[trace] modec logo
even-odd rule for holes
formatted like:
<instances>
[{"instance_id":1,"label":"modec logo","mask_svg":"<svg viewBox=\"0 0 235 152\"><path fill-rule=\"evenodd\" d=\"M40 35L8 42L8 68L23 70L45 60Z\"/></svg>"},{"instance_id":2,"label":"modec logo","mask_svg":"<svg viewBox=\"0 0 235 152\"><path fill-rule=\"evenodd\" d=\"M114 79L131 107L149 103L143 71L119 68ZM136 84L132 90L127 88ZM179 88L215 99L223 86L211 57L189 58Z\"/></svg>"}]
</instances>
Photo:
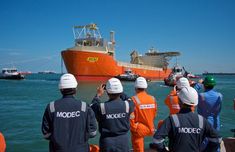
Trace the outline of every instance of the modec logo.
<instances>
[{"instance_id":1,"label":"modec logo","mask_svg":"<svg viewBox=\"0 0 235 152\"><path fill-rule=\"evenodd\" d=\"M183 128L178 128L178 132L180 133L193 134L200 134L201 129L199 128L191 128L183 127L185 128L181 127Z\"/></svg>"},{"instance_id":2,"label":"modec logo","mask_svg":"<svg viewBox=\"0 0 235 152\"><path fill-rule=\"evenodd\" d=\"M57 117L66 118L70 118L79 117L80 115L80 111L74 111L72 112L57 112L56 118Z\"/></svg>"},{"instance_id":3,"label":"modec logo","mask_svg":"<svg viewBox=\"0 0 235 152\"><path fill-rule=\"evenodd\" d=\"M127 113L119 113L115 114L108 114L106 115L106 119L112 119L125 118L126 114Z\"/></svg>"}]
</instances>

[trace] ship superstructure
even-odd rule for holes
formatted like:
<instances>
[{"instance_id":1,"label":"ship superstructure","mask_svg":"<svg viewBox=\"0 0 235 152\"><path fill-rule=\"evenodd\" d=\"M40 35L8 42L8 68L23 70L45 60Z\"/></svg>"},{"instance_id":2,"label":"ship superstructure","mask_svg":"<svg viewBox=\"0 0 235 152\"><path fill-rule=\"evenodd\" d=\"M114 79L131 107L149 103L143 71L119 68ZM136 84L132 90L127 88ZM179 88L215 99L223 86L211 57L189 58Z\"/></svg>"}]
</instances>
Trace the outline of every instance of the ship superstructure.
<instances>
[{"instance_id":1,"label":"ship superstructure","mask_svg":"<svg viewBox=\"0 0 235 152\"><path fill-rule=\"evenodd\" d=\"M151 80L162 79L168 76L171 70L167 68L169 57L176 55L178 55L177 52L173 53L159 53L149 52L144 56L139 56L137 52L136 56L131 55L132 57L131 63L116 61L114 57L115 53L115 46L114 31L110 31L110 41L105 41L102 37L96 24L90 24L83 26L74 26L73 33L74 31L75 46L67 49L61 52L67 71L75 75L77 79L82 80L104 80L124 73L127 69L131 69L134 73L147 78Z\"/></svg>"},{"instance_id":2,"label":"ship superstructure","mask_svg":"<svg viewBox=\"0 0 235 152\"><path fill-rule=\"evenodd\" d=\"M136 64L152 66L154 67L167 68L169 64L169 60L173 57L175 56L179 56L181 54L178 52L160 52L153 47L149 49L147 53L144 54L146 55L139 55L137 51L134 50L131 54L131 63Z\"/></svg>"}]
</instances>

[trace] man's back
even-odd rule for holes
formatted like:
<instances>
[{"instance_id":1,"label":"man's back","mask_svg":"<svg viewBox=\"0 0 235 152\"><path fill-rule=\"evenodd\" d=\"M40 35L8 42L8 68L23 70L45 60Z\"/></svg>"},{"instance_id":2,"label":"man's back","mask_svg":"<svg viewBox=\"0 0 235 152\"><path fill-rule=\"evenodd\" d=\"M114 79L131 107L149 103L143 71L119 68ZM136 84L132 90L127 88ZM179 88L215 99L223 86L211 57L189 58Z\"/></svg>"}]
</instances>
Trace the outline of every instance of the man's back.
<instances>
[{"instance_id":1,"label":"man's back","mask_svg":"<svg viewBox=\"0 0 235 152\"><path fill-rule=\"evenodd\" d=\"M185 110L186 109L182 109L179 114L177 114L170 116L165 120L163 124L155 134L154 137L155 144L157 142L159 147L163 146L163 137L168 136L169 138L169 147L170 151L179 152L185 151L195 152L199 152L200 146L200 145L205 137L208 137L218 142L218 135L217 133L207 121L201 116L194 113L189 109ZM160 145L159 143L161 140Z\"/></svg>"},{"instance_id":2,"label":"man's back","mask_svg":"<svg viewBox=\"0 0 235 152\"><path fill-rule=\"evenodd\" d=\"M172 90L165 100L165 104L168 106L170 113L171 114L175 114L179 112L180 108L177 94L176 90Z\"/></svg>"},{"instance_id":3,"label":"man's back","mask_svg":"<svg viewBox=\"0 0 235 152\"><path fill-rule=\"evenodd\" d=\"M90 135L93 134L95 135L96 129L95 118L94 114L92 110L85 102L81 102L77 100L72 96L68 95L59 100L52 102L48 105L43 118L42 131L44 135L50 135L49 139L50 141L50 151L57 151L55 150L64 151L88 151L89 146L87 141L88 141Z\"/></svg>"},{"instance_id":4,"label":"man's back","mask_svg":"<svg viewBox=\"0 0 235 152\"><path fill-rule=\"evenodd\" d=\"M206 117L211 115L214 114L218 114L220 111L220 109L216 108L220 106L222 99L222 95L219 93L213 90L210 90L199 94L199 100L198 109L199 114L201 114Z\"/></svg>"},{"instance_id":5,"label":"man's back","mask_svg":"<svg viewBox=\"0 0 235 152\"><path fill-rule=\"evenodd\" d=\"M96 102L98 101L93 100L92 108L94 111L96 115L96 117L99 123L99 130L102 136L106 137L107 136L115 136L127 133L129 130L129 116L132 111L133 111L133 107L129 105L128 101L124 101L120 99L116 99L118 100L109 101L102 103Z\"/></svg>"},{"instance_id":6,"label":"man's back","mask_svg":"<svg viewBox=\"0 0 235 152\"><path fill-rule=\"evenodd\" d=\"M212 126L218 130L219 130L220 126L220 124L219 115L221 110L222 104L222 96L221 94L217 92L212 89L212 90L207 91L199 94L198 112L198 113L204 117L210 122Z\"/></svg>"},{"instance_id":7,"label":"man's back","mask_svg":"<svg viewBox=\"0 0 235 152\"><path fill-rule=\"evenodd\" d=\"M150 129L154 129L154 119L156 115L157 109L157 105L156 101L154 97L149 95L144 91L143 92L137 93L137 95L132 97L132 99L135 105L135 109L134 112L135 116L134 121L140 123L144 124L146 126Z\"/></svg>"}]
</instances>

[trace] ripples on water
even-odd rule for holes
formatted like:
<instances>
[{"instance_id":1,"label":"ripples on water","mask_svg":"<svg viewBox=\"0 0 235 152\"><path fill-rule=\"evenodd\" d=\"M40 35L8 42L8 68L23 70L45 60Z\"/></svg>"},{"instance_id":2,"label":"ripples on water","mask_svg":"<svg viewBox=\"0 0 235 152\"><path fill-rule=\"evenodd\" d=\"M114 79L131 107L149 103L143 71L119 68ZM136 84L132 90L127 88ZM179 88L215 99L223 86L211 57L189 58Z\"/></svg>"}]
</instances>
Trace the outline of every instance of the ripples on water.
<instances>
[{"instance_id":1,"label":"ripples on water","mask_svg":"<svg viewBox=\"0 0 235 152\"><path fill-rule=\"evenodd\" d=\"M7 144L7 152L27 152L31 151L36 152L41 152L48 151L48 142L42 138L41 130L41 121L46 105L51 101L60 98L60 93L58 89L58 83L60 75L50 75L46 74L42 75L38 74L27 75L25 80L18 81L0 80L0 130L5 136ZM224 136L232 136L229 130L235 127L235 120L232 100L235 96L235 76L216 76L217 84L216 89L223 94L223 106L221 116L222 127L221 128L221 134ZM149 94L154 95L158 102L158 115L155 122L156 125L159 119L164 119L167 115L169 113L167 108L164 104L164 100L171 89L170 87L166 87L163 82L159 81L155 82L150 82L148 89ZM77 98L90 103L96 92L96 88L102 82L90 83L79 83ZM134 82L123 82L124 90L129 96L134 95ZM149 136L145 141L145 146L148 146L152 139ZM99 135L90 141L97 144L98 144ZM107 99L107 96L103 96L103 100Z\"/></svg>"}]
</instances>

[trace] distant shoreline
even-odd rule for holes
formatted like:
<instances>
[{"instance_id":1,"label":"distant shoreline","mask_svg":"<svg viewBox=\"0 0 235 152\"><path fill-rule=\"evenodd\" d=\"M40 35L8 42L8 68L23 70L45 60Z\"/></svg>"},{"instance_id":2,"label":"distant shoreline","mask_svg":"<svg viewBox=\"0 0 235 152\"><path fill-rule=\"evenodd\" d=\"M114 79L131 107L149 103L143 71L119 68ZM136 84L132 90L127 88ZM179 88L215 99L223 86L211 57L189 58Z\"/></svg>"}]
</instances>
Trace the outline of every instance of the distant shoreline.
<instances>
[{"instance_id":1,"label":"distant shoreline","mask_svg":"<svg viewBox=\"0 0 235 152\"><path fill-rule=\"evenodd\" d=\"M221 72L217 73L204 73L201 75L235 75L235 73L226 73Z\"/></svg>"}]
</instances>

